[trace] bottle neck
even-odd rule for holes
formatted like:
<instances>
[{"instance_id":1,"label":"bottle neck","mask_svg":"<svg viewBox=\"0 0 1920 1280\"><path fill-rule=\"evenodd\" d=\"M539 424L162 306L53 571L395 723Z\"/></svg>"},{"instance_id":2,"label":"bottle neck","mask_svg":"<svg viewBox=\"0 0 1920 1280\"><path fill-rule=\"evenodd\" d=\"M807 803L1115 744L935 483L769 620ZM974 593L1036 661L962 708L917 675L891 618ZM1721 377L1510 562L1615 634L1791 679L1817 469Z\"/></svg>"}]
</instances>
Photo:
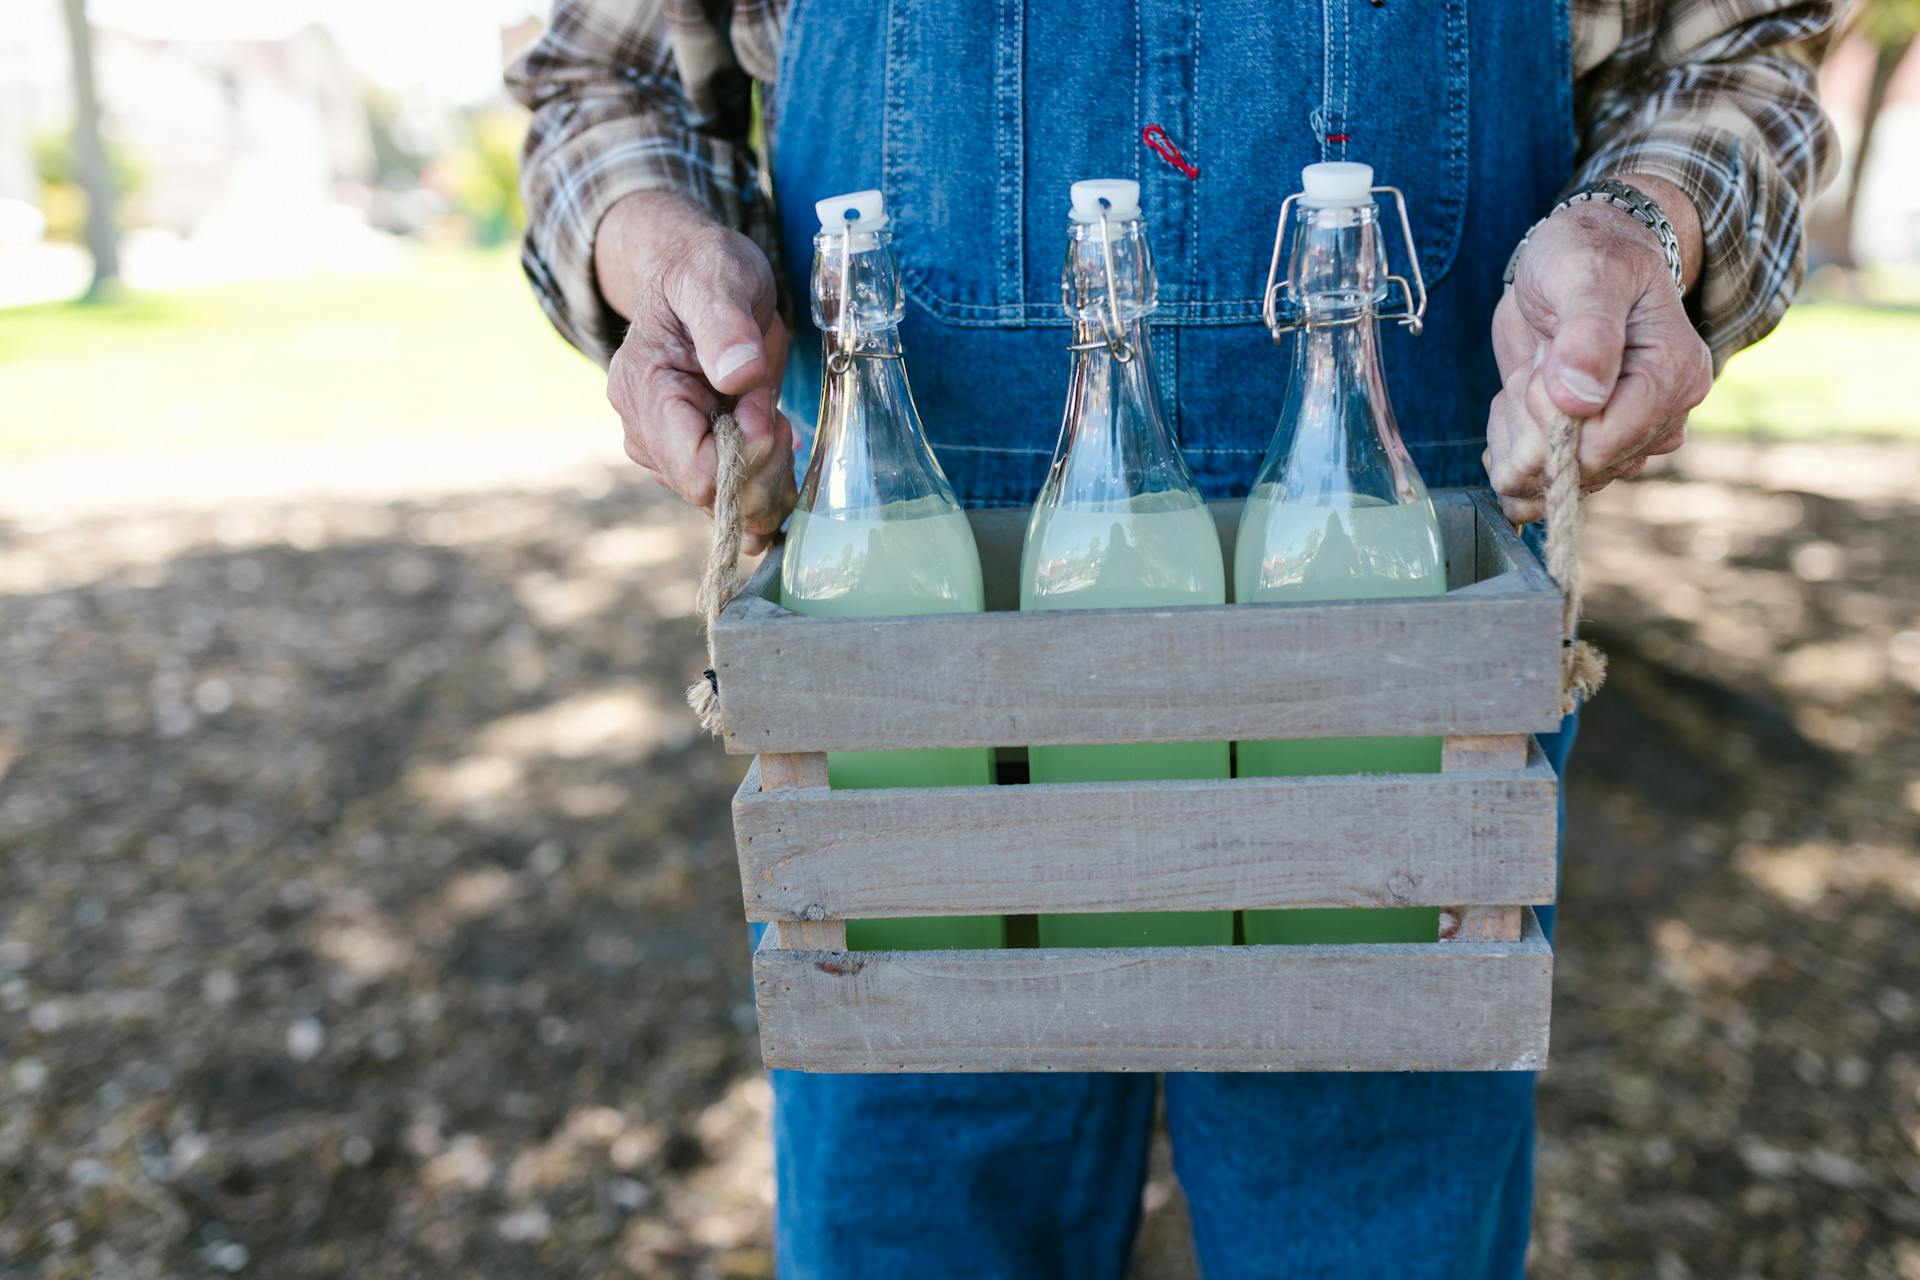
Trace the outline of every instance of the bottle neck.
<instances>
[{"instance_id":1,"label":"bottle neck","mask_svg":"<svg viewBox=\"0 0 1920 1280\"><path fill-rule=\"evenodd\" d=\"M1372 323L1387 295L1387 270L1377 205L1301 209L1287 274L1287 307L1302 326Z\"/></svg>"},{"instance_id":2,"label":"bottle neck","mask_svg":"<svg viewBox=\"0 0 1920 1280\"><path fill-rule=\"evenodd\" d=\"M1411 502L1425 497L1425 489L1402 442L1385 384L1378 341L1378 313L1388 291L1378 207L1370 203L1361 206L1307 207L1299 210L1281 308L1294 334L1294 359L1279 425L1255 486L1278 485L1286 500L1312 503Z\"/></svg>"},{"instance_id":3,"label":"bottle neck","mask_svg":"<svg viewBox=\"0 0 1920 1280\"><path fill-rule=\"evenodd\" d=\"M1375 401L1384 403L1386 398L1377 344L1377 326L1369 312L1352 322L1326 325L1309 325L1298 334L1296 362L1292 377L1300 397L1298 409L1303 433L1325 432L1346 421L1379 418L1373 411Z\"/></svg>"},{"instance_id":4,"label":"bottle neck","mask_svg":"<svg viewBox=\"0 0 1920 1280\"><path fill-rule=\"evenodd\" d=\"M1344 494L1390 502L1412 502L1424 497L1425 489L1400 436L1385 382L1373 309L1370 304L1358 309L1354 319L1323 324L1309 323L1296 334L1296 351L1275 446L1260 481L1278 481L1288 496L1299 501Z\"/></svg>"},{"instance_id":5,"label":"bottle neck","mask_svg":"<svg viewBox=\"0 0 1920 1280\"><path fill-rule=\"evenodd\" d=\"M823 334L823 369L820 408L809 467L799 495L798 509L809 512L901 518L932 513L930 508L957 509L958 504L924 436L907 377L898 326L888 325L857 332L850 353L834 331Z\"/></svg>"},{"instance_id":6,"label":"bottle neck","mask_svg":"<svg viewBox=\"0 0 1920 1280\"><path fill-rule=\"evenodd\" d=\"M1061 440L1046 490L1057 502L1086 505L1117 503L1155 493L1192 490L1192 482L1163 415L1147 325L1139 318L1124 321L1117 333L1128 358L1121 360L1107 344L1109 329L1097 323L1077 322L1073 328L1076 348L1063 420Z\"/></svg>"},{"instance_id":7,"label":"bottle neck","mask_svg":"<svg viewBox=\"0 0 1920 1280\"><path fill-rule=\"evenodd\" d=\"M823 359L830 361L837 354L850 349L856 356L879 357L902 355L902 347L897 324L857 330L850 345L840 331L824 332L822 338Z\"/></svg>"}]
</instances>

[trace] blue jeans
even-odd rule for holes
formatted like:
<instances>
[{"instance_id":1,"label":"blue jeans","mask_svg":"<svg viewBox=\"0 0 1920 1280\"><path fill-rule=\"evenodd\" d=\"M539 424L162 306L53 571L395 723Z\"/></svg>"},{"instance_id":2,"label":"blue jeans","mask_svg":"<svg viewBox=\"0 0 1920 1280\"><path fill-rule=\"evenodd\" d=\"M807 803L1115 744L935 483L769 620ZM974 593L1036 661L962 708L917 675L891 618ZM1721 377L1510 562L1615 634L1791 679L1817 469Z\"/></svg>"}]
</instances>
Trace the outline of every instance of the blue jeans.
<instances>
[{"instance_id":1,"label":"blue jeans","mask_svg":"<svg viewBox=\"0 0 1920 1280\"><path fill-rule=\"evenodd\" d=\"M1116 1280L1124 1275L1135 1232L1153 1112L1154 1077L1122 1074L814 1075L773 1072L777 1187L776 1250L781 1280L947 1280ZM1164 1076L1167 1123L1205 1280L1370 1280L1504 1280L1521 1276L1529 1229L1533 1132L1531 1073L1188 1074ZM1557 771L1563 769L1576 725L1541 740ZM1550 937L1554 911L1538 911Z\"/></svg>"}]
</instances>

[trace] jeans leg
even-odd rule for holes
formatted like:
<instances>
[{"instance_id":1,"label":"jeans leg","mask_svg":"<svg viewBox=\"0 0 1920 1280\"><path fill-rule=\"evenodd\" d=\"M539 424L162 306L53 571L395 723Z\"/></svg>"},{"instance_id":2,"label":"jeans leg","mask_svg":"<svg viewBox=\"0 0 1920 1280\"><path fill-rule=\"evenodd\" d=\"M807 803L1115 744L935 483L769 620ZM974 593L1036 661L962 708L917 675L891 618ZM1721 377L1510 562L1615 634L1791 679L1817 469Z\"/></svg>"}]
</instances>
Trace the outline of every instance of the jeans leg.
<instances>
[{"instance_id":1,"label":"jeans leg","mask_svg":"<svg viewBox=\"0 0 1920 1280\"><path fill-rule=\"evenodd\" d=\"M773 1081L777 1195L776 1256L780 1280L887 1280L933 1276L963 1280L1115 1280L1124 1276L1135 1232L1152 1114L1153 1075L1029 1074L817 1075L776 1070Z\"/></svg>"},{"instance_id":2,"label":"jeans leg","mask_svg":"<svg viewBox=\"0 0 1920 1280\"><path fill-rule=\"evenodd\" d=\"M1533 1076L1529 1073L1241 1073L1167 1076L1166 1090L1176 1169L1189 1199L1197 1251L1206 1280L1519 1280L1524 1262L1530 1193Z\"/></svg>"},{"instance_id":3,"label":"jeans leg","mask_svg":"<svg viewBox=\"0 0 1920 1280\"><path fill-rule=\"evenodd\" d=\"M1166 1077L1167 1111L1176 1169L1190 1202L1196 1246L1206 1280L1370 1280L1515 1280L1522 1275L1530 1225L1534 1129L1532 1073L1186 1074ZM1564 720L1558 733L1541 736L1542 749L1561 776L1577 730L1577 716ZM1537 908L1543 929L1552 937L1554 909ZM1564 787L1559 820L1564 835Z\"/></svg>"}]
</instances>

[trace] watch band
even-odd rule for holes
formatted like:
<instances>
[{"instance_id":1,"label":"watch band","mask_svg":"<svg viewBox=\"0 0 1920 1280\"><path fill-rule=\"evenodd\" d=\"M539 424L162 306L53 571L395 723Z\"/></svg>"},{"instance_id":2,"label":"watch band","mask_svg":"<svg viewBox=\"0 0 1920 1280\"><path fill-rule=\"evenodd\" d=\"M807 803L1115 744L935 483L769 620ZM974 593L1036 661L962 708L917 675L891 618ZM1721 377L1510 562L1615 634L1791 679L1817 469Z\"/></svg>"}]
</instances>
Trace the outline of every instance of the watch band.
<instances>
[{"instance_id":1,"label":"watch band","mask_svg":"<svg viewBox=\"0 0 1920 1280\"><path fill-rule=\"evenodd\" d=\"M1656 201L1639 189L1617 179L1604 179L1581 186L1557 203L1546 216L1534 223L1516 246L1507 264L1502 284L1511 285L1515 277L1520 256L1531 237L1553 214L1577 204L1597 201L1625 211L1653 233L1659 242L1676 289L1685 292L1679 241L1670 221Z\"/></svg>"}]
</instances>

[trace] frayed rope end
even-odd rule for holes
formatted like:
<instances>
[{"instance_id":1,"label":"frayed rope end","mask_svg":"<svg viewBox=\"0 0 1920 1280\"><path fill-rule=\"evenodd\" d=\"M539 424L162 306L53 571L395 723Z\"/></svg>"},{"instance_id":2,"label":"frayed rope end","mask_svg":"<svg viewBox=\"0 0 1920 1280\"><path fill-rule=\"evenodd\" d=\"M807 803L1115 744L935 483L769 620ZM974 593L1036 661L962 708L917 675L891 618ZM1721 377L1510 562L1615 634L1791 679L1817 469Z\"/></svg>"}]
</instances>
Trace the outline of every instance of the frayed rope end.
<instances>
[{"instance_id":1,"label":"frayed rope end","mask_svg":"<svg viewBox=\"0 0 1920 1280\"><path fill-rule=\"evenodd\" d=\"M689 686L686 694L688 703L698 719L703 729L714 735L719 735L722 727L718 681L716 672L710 668L703 671L703 677Z\"/></svg>"},{"instance_id":2,"label":"frayed rope end","mask_svg":"<svg viewBox=\"0 0 1920 1280\"><path fill-rule=\"evenodd\" d=\"M1597 646L1583 640L1577 640L1568 648L1563 678L1564 688L1562 710L1563 715L1571 714L1579 704L1591 698L1604 684L1607 672L1607 659Z\"/></svg>"}]
</instances>

